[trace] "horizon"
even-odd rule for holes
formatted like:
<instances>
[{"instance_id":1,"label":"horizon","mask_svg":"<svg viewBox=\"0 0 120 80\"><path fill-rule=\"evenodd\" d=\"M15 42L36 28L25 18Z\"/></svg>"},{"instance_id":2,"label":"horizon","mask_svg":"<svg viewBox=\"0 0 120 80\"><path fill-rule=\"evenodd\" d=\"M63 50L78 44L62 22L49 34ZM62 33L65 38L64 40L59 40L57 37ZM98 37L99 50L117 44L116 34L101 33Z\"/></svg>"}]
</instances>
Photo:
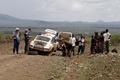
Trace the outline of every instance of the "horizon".
<instances>
[{"instance_id":1,"label":"horizon","mask_svg":"<svg viewBox=\"0 0 120 80\"><path fill-rule=\"evenodd\" d=\"M38 21L45 21L45 22L88 22L89 23L90 21L45 21L45 20L38 20ZM14 18L17 18L17 19L22 19L22 20L35 20L35 19L22 19L22 18L18 18L19 17L12 16L8 14L0 13L0 15L5 15L5 16L9 16ZM120 22L120 21L104 21L104 20L99 20L99 21L91 21L91 23L93 22L94 23L94 22ZM37 20L36 21L37 21Z\"/></svg>"}]
</instances>

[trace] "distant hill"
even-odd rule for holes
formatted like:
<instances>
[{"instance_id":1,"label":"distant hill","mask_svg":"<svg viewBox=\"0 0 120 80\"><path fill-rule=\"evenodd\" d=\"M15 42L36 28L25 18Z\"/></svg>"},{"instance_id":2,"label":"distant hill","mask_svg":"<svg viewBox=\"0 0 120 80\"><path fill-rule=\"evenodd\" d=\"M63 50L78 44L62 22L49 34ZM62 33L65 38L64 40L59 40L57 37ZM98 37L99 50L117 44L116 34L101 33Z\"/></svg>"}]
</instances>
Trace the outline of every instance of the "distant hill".
<instances>
[{"instance_id":1,"label":"distant hill","mask_svg":"<svg viewBox=\"0 0 120 80\"><path fill-rule=\"evenodd\" d=\"M86 22L78 21L74 22L64 21L55 21L57 22L53 21L55 22L51 21L47 21L35 20L21 19L14 17L13 17L9 15L4 14L0 14L0 27L17 27L15 26L23 27L120 27L120 22L105 22L101 20L102 21L92 22Z\"/></svg>"},{"instance_id":2,"label":"distant hill","mask_svg":"<svg viewBox=\"0 0 120 80\"><path fill-rule=\"evenodd\" d=\"M38 27L44 25L44 24L48 24L48 22L43 21L33 20L21 19L13 17L8 15L2 14L0 14L0 27L15 27L17 26L21 27L34 26Z\"/></svg>"}]
</instances>

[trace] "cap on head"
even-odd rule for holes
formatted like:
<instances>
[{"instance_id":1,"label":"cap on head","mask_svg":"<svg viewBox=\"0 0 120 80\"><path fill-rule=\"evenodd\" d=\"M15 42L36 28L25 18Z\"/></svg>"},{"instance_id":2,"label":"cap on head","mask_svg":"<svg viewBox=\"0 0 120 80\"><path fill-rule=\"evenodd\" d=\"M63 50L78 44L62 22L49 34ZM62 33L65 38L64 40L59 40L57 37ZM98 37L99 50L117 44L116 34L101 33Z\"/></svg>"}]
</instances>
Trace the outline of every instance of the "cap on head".
<instances>
[{"instance_id":1,"label":"cap on head","mask_svg":"<svg viewBox=\"0 0 120 80\"><path fill-rule=\"evenodd\" d=\"M29 31L27 30L29 29L25 29L25 32Z\"/></svg>"},{"instance_id":2,"label":"cap on head","mask_svg":"<svg viewBox=\"0 0 120 80\"><path fill-rule=\"evenodd\" d=\"M19 28L14 29L17 31L19 31Z\"/></svg>"}]
</instances>

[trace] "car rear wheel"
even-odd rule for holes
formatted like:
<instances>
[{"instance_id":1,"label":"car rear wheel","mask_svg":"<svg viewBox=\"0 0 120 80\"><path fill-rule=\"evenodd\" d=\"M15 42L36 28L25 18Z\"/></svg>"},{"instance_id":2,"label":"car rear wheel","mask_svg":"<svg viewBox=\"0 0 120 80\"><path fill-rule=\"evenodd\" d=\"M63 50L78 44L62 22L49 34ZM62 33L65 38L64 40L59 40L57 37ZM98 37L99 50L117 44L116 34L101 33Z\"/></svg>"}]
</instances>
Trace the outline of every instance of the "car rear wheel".
<instances>
[{"instance_id":1,"label":"car rear wheel","mask_svg":"<svg viewBox=\"0 0 120 80\"><path fill-rule=\"evenodd\" d=\"M35 51L29 48L28 53L26 54L31 55L37 55L37 51Z\"/></svg>"},{"instance_id":2,"label":"car rear wheel","mask_svg":"<svg viewBox=\"0 0 120 80\"><path fill-rule=\"evenodd\" d=\"M42 54L39 50L38 53L38 55L41 55Z\"/></svg>"}]
</instances>

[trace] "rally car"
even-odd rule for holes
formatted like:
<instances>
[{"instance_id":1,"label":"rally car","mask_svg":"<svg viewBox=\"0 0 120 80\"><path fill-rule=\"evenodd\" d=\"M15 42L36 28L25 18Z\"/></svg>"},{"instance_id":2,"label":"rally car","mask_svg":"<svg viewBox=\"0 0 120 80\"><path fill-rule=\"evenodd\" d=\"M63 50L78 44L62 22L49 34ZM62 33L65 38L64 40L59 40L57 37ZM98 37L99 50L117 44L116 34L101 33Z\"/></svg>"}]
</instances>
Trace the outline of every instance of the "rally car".
<instances>
[{"instance_id":1,"label":"rally car","mask_svg":"<svg viewBox=\"0 0 120 80\"><path fill-rule=\"evenodd\" d=\"M55 43L55 42L53 37L49 35L45 34L41 34L43 35L37 35L33 41L32 40L29 46L29 51L36 51L39 53L37 54L42 54L42 52L44 52L50 54L52 52L57 50L57 45L59 44Z\"/></svg>"}]
</instances>

